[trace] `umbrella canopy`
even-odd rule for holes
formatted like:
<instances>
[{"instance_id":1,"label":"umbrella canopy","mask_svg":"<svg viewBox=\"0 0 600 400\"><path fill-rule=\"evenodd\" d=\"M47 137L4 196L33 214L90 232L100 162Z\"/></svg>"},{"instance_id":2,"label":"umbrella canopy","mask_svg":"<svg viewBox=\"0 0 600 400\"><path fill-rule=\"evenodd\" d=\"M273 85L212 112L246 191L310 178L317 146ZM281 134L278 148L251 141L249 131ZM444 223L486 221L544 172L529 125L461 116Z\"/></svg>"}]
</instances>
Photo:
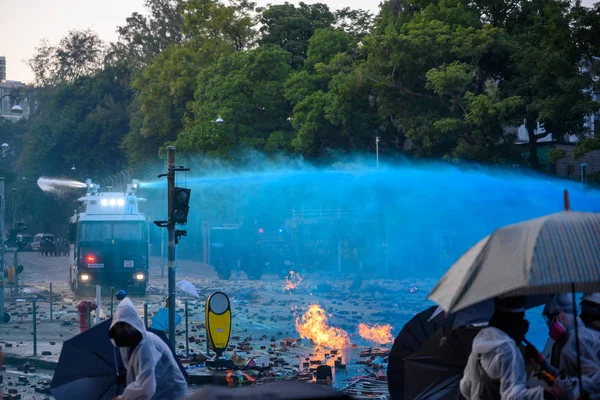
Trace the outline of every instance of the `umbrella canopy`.
<instances>
[{"instance_id":1,"label":"umbrella canopy","mask_svg":"<svg viewBox=\"0 0 600 400\"><path fill-rule=\"evenodd\" d=\"M118 354L108 337L108 327L111 325L104 322L64 342L59 359L51 384L51 393L57 400L66 399L111 399L119 395L125 387L117 385L117 360Z\"/></svg>"},{"instance_id":2,"label":"umbrella canopy","mask_svg":"<svg viewBox=\"0 0 600 400\"><path fill-rule=\"evenodd\" d=\"M405 364L404 359L415 352L431 337L440 329L445 329L451 326L453 322L453 316L445 320L442 313L432 318L433 313L436 311L436 306L433 306L417 314L408 322L404 326L396 338L390 353L387 373L389 390L392 399L397 400L404 399L404 376Z\"/></svg>"},{"instance_id":3,"label":"umbrella canopy","mask_svg":"<svg viewBox=\"0 0 600 400\"><path fill-rule=\"evenodd\" d=\"M483 239L463 255L440 280L428 297L439 305L447 312L452 313L488 299L501 296L534 295L569 292L573 290L592 292L600 291L600 213L562 212L497 229L492 235Z\"/></svg>"},{"instance_id":4,"label":"umbrella canopy","mask_svg":"<svg viewBox=\"0 0 600 400\"><path fill-rule=\"evenodd\" d=\"M119 353L110 340L108 335L112 319L108 319L86 331L64 342L57 367L51 385L51 391L56 400L65 399L112 399L123 391L124 385L117 385L117 366L123 366ZM147 331L154 333L168 344L168 339L164 332L147 327ZM183 375L187 378L185 370L174 352L173 354Z\"/></svg>"},{"instance_id":5,"label":"umbrella canopy","mask_svg":"<svg viewBox=\"0 0 600 400\"><path fill-rule=\"evenodd\" d=\"M152 323L151 327L157 331L168 331L168 308L160 308L157 312L152 318ZM183 318L179 315L176 315L176 325L180 325Z\"/></svg>"},{"instance_id":6,"label":"umbrella canopy","mask_svg":"<svg viewBox=\"0 0 600 400\"><path fill-rule=\"evenodd\" d=\"M416 400L425 399L447 400L462 399L460 392L459 384L472 349L473 340L481 328L469 327L464 327L446 333L442 328L437 332L415 353L405 358L405 377L404 398Z\"/></svg>"},{"instance_id":7,"label":"umbrella canopy","mask_svg":"<svg viewBox=\"0 0 600 400\"><path fill-rule=\"evenodd\" d=\"M187 293L197 298L199 298L200 297L196 289L192 283L186 280L181 281L177 283L177 288L178 288L182 291Z\"/></svg>"}]
</instances>

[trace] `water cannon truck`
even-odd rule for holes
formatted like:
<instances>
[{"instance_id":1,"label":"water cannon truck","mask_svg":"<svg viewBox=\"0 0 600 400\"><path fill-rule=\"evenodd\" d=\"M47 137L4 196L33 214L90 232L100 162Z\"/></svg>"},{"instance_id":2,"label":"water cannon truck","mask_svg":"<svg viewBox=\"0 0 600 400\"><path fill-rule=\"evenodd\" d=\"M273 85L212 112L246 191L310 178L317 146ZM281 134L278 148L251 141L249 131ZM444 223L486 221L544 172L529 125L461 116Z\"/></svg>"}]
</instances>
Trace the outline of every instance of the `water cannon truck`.
<instances>
[{"instance_id":1,"label":"water cannon truck","mask_svg":"<svg viewBox=\"0 0 600 400\"><path fill-rule=\"evenodd\" d=\"M138 209L138 203L145 200L136 196L140 181L134 180L121 191L100 191L100 186L89 179L85 182L87 186L87 194L79 200L79 208L70 219L69 240L73 257L70 269L70 286L78 297L94 292L96 285L118 289L124 289L131 293L145 294L148 282L149 258L148 225L146 218Z\"/></svg>"}]
</instances>

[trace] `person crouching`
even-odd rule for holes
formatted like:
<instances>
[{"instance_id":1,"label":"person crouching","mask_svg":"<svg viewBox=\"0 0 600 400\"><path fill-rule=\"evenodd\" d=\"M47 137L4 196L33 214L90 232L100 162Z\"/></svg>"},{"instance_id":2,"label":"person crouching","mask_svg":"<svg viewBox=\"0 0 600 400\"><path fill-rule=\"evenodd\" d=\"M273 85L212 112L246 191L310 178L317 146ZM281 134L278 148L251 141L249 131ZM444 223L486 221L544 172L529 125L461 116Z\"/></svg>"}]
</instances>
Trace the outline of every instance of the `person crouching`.
<instances>
[{"instance_id":1,"label":"person crouching","mask_svg":"<svg viewBox=\"0 0 600 400\"><path fill-rule=\"evenodd\" d=\"M109 336L114 346L118 348L126 370L126 387L123 393L115 399L121 400L178 400L184 398L187 394L187 384L169 347L161 338L151 332L146 331L144 324L131 300L125 298L118 306L114 315L109 332Z\"/></svg>"}]
</instances>

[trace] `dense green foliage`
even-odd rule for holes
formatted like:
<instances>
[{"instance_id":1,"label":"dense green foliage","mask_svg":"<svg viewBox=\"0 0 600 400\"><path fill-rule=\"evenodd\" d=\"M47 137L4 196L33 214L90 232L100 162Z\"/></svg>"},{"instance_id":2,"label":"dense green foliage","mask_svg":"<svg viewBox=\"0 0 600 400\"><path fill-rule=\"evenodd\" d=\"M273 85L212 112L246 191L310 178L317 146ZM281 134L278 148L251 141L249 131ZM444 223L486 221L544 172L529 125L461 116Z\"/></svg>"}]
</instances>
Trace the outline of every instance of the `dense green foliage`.
<instances>
[{"instance_id":1,"label":"dense green foliage","mask_svg":"<svg viewBox=\"0 0 600 400\"><path fill-rule=\"evenodd\" d=\"M37 106L30 122L13 126L20 131L18 160L13 160L19 175L33 178L42 175L69 175L72 164L77 166L76 178L103 177L124 169L140 177L159 161L168 143L198 160L216 157L229 164L243 163L243 154L250 150L272 155L294 154L316 161L341 152L372 152L379 136L381 156L393 158L399 155L492 163L524 163L537 168L538 142L552 133L554 141L563 141L566 133L584 138L586 117L599 108L591 99L599 69L600 43L600 3L590 8L562 0L406 0L386 0L375 18L363 10L331 10L324 4L287 3L260 8L246 0L223 3L216 0L147 0L148 16L136 12L118 29L119 41L106 45L91 31L72 31L56 47L43 41L30 62L38 83L31 94ZM529 160L523 160L509 128L525 124L529 138ZM575 155L600 147L597 139L582 140Z\"/></svg>"}]
</instances>

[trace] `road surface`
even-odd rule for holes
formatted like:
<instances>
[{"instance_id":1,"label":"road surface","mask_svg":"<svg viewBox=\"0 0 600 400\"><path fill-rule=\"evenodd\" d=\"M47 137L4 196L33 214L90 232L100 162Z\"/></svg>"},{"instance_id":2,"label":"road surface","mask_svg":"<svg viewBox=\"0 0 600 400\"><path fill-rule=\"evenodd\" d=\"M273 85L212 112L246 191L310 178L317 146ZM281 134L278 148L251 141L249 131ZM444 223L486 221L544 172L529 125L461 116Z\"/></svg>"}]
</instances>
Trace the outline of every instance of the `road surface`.
<instances>
[{"instance_id":1,"label":"road surface","mask_svg":"<svg viewBox=\"0 0 600 400\"><path fill-rule=\"evenodd\" d=\"M393 325L392 334L396 335L404 323L417 312L430 305L424 300L427 289L435 283L430 281L365 280L360 290L350 289L353 278L318 274L305 277L296 289L285 290L285 281L269 275L260 281L250 281L242 274L234 275L230 281L220 281L213 270L201 263L184 260L178 263L177 280L185 279L190 281L198 291L200 299L178 291L177 312L183 317L185 300L189 305L189 324L188 335L194 339L189 345L191 355L206 351L204 320L205 298L216 290L225 292L231 298L233 319L229 355L236 351L243 357L254 357L258 365L278 359L282 360L279 369L295 375L306 359L315 357L332 365L336 357L330 356L327 346L316 346L306 339L291 347L281 346L285 338L301 339L295 324L312 303L318 303L327 315L326 327L347 331L349 341L358 347L349 347L340 351L344 363L348 364L348 369L337 373L334 379L335 387L343 386L349 377L362 373L364 366L356 364L358 351L365 346L382 347L357 335L358 323ZM57 361L63 341L79 333L79 316L75 307L82 300L73 295L68 284L70 259L66 257L45 257L35 253L19 253L19 263L25 267L20 277L21 290L18 296L11 296L7 288L7 310L11 315L11 323L0 326L0 344L9 355L33 356L33 310L32 297L39 297L36 303L37 353L40 359ZM161 276L160 258L153 258L151 262L148 296L132 298L142 316L145 304L148 309L148 323L152 325L152 317L163 306L166 297L167 271ZM185 326L178 326L177 347L178 353L185 357ZM101 319L110 316L110 299L103 292ZM52 321L50 317L50 282L53 288ZM417 291L411 290L414 286L424 288Z\"/></svg>"}]
</instances>

